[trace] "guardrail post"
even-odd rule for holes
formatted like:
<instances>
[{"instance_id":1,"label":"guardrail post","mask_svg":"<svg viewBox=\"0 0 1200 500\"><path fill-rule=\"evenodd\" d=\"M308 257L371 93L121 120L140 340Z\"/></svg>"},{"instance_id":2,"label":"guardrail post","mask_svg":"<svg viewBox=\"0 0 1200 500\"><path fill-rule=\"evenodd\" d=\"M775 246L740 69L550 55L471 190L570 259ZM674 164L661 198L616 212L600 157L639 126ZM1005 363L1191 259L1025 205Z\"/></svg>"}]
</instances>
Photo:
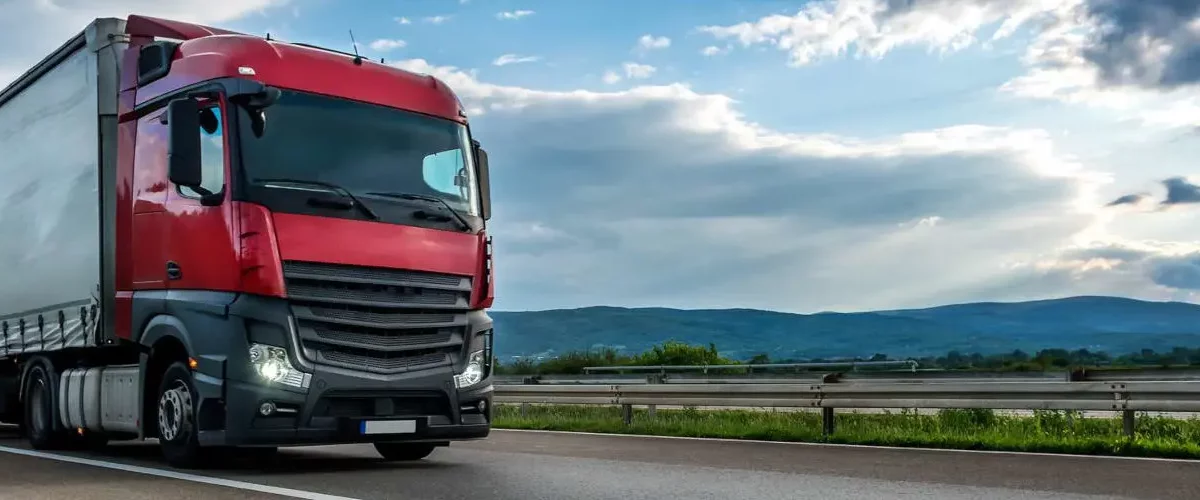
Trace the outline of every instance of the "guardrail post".
<instances>
[{"instance_id":1,"label":"guardrail post","mask_svg":"<svg viewBox=\"0 0 1200 500\"><path fill-rule=\"evenodd\" d=\"M1123 431L1125 436L1131 439L1135 437L1136 429L1136 414L1134 410L1124 409L1122 411ZM1123 407L1127 406L1129 397L1126 384L1118 382L1108 385L1113 392L1114 399Z\"/></svg>"},{"instance_id":2,"label":"guardrail post","mask_svg":"<svg viewBox=\"0 0 1200 500\"><path fill-rule=\"evenodd\" d=\"M830 436L836 431L836 424L834 408L824 407L822 409L822 430L823 436Z\"/></svg>"},{"instance_id":3,"label":"guardrail post","mask_svg":"<svg viewBox=\"0 0 1200 500\"><path fill-rule=\"evenodd\" d=\"M522 403L520 406L520 415L524 418L528 416L530 405L529 403Z\"/></svg>"},{"instance_id":4,"label":"guardrail post","mask_svg":"<svg viewBox=\"0 0 1200 500\"><path fill-rule=\"evenodd\" d=\"M633 413L633 409L631 404L622 404L622 415L623 423L628 426L632 424Z\"/></svg>"},{"instance_id":5,"label":"guardrail post","mask_svg":"<svg viewBox=\"0 0 1200 500\"><path fill-rule=\"evenodd\" d=\"M660 384L664 383L665 373L658 374L652 374L647 377L647 384ZM648 418L651 420L655 419L656 415L656 411L657 405L651 403L648 407Z\"/></svg>"}]
</instances>

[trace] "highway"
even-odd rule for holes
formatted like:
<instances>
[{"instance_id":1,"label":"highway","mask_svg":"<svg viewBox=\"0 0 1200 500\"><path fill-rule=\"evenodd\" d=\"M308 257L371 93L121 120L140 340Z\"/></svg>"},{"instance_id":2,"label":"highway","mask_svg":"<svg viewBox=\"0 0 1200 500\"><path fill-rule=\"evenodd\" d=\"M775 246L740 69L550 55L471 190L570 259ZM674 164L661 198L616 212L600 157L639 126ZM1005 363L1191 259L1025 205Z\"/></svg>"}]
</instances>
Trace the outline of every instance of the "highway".
<instances>
[{"instance_id":1,"label":"highway","mask_svg":"<svg viewBox=\"0 0 1200 500\"><path fill-rule=\"evenodd\" d=\"M10 430L0 431L0 499L73 498L122 500L164 498L188 499L307 498L318 500L371 499L581 499L782 499L865 500L907 498L934 499L1200 499L1200 462L830 446L507 431L496 430L489 439L441 449L425 462L404 464L381 462L371 447L358 445L284 449L276 460L266 463L233 461L216 470L180 471L167 468L157 458L157 447L147 443L113 445L101 452L56 454L51 458L36 456Z\"/></svg>"}]
</instances>

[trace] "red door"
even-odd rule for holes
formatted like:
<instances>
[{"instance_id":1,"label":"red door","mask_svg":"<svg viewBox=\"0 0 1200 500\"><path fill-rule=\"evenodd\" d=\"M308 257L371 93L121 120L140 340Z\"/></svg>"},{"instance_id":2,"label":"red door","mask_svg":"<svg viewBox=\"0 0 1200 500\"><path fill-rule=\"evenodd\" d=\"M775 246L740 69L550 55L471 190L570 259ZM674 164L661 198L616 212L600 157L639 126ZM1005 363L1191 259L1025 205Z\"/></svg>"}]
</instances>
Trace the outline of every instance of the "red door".
<instances>
[{"instance_id":1,"label":"red door","mask_svg":"<svg viewBox=\"0 0 1200 500\"><path fill-rule=\"evenodd\" d=\"M165 206L166 232L162 270L167 279L167 287L172 290L193 290L236 291L241 283L236 251L236 227L232 205L229 200L228 138L226 133L224 103L212 100L201 105L201 135L202 187L220 197L220 203L214 206L206 206L201 200L201 195L192 189L168 183Z\"/></svg>"}]
</instances>

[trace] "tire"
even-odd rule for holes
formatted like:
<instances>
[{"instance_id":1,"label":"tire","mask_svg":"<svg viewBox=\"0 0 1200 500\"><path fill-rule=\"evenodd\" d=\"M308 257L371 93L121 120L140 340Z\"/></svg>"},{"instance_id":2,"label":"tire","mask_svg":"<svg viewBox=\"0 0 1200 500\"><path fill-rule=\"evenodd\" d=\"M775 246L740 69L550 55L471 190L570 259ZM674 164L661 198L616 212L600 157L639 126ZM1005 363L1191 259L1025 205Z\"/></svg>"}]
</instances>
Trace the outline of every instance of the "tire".
<instances>
[{"instance_id":1,"label":"tire","mask_svg":"<svg viewBox=\"0 0 1200 500\"><path fill-rule=\"evenodd\" d=\"M44 363L38 363L29 369L24 386L23 407L23 430L32 447L37 450L53 450L63 448L65 443L65 433L56 428L56 415L54 402L56 398L55 386L53 376Z\"/></svg>"},{"instance_id":2,"label":"tire","mask_svg":"<svg viewBox=\"0 0 1200 500\"><path fill-rule=\"evenodd\" d=\"M205 455L199 444L196 411L196 399L197 391L190 371L181 361L170 365L165 371L158 388L155 411L155 423L157 427L160 449L166 462L173 467L182 468L196 468L204 465Z\"/></svg>"},{"instance_id":3,"label":"tire","mask_svg":"<svg viewBox=\"0 0 1200 500\"><path fill-rule=\"evenodd\" d=\"M391 443L379 442L381 443L374 443L375 450L387 461L414 461L423 459L429 456L436 449L436 444L424 443Z\"/></svg>"}]
</instances>

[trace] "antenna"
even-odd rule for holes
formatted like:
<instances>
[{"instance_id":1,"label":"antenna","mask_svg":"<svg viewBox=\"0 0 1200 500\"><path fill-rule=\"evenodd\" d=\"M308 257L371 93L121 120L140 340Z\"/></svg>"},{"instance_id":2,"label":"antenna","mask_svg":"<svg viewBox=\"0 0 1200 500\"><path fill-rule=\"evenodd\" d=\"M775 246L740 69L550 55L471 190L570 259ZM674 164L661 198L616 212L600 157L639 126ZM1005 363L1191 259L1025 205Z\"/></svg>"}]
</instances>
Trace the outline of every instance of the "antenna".
<instances>
[{"instance_id":1,"label":"antenna","mask_svg":"<svg viewBox=\"0 0 1200 500\"><path fill-rule=\"evenodd\" d=\"M356 65L361 65L363 60L362 56L359 54L356 41L355 42L354 36L352 30L348 30L351 38L355 56L354 63Z\"/></svg>"},{"instance_id":2,"label":"antenna","mask_svg":"<svg viewBox=\"0 0 1200 500\"><path fill-rule=\"evenodd\" d=\"M272 41L271 36L269 32L267 32L266 35L266 40L268 41Z\"/></svg>"}]
</instances>

